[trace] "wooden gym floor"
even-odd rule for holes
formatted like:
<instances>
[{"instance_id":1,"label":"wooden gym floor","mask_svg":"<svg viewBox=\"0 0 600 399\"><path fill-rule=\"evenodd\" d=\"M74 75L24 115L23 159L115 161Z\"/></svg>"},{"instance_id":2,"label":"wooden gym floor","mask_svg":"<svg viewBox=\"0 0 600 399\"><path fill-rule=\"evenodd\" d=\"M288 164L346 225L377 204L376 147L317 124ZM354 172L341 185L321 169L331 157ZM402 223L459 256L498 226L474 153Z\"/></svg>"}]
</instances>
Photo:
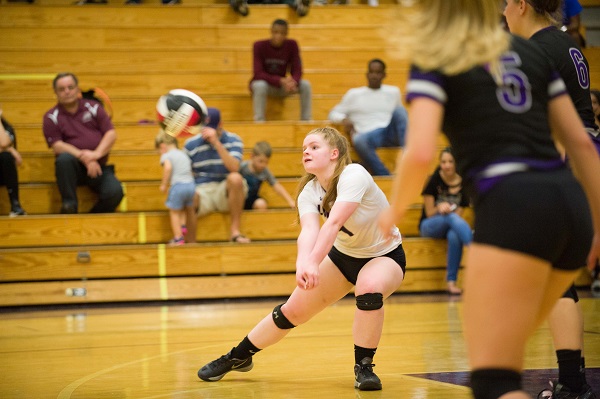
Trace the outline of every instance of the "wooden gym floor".
<instances>
[{"instance_id":1,"label":"wooden gym floor","mask_svg":"<svg viewBox=\"0 0 600 399\"><path fill-rule=\"evenodd\" d=\"M386 318L383 336L375 361L375 370L382 380L384 389L377 392L360 392L353 388L353 345L351 327L355 307L352 298L344 299L293 331L283 341L255 356L255 368L249 373L230 373L220 382L208 383L199 380L195 374L201 366L227 352L267 313L283 299L251 301L218 301L199 303L181 303L165 306L150 304L143 305L46 308L3 309L0 315L0 398L254 398L258 399L307 398L352 398L463 399L471 398L467 386L468 370L461 325L461 300L443 295L418 295L400 294L392 297L386 304ZM556 358L547 326L542 324L528 344L524 386L533 396L546 386L548 379L556 376ZM588 382L600 388L600 298L591 298L587 291L580 291L585 318L585 342Z\"/></svg>"}]
</instances>

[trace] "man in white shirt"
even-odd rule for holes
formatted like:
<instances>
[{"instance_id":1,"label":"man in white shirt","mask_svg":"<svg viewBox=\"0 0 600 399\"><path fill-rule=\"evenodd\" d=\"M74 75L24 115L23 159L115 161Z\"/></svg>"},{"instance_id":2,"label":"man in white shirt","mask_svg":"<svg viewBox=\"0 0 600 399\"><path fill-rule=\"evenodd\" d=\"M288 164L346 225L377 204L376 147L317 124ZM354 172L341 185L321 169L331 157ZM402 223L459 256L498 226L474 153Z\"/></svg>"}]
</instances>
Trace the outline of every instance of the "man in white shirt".
<instances>
[{"instance_id":1,"label":"man in white shirt","mask_svg":"<svg viewBox=\"0 0 600 399\"><path fill-rule=\"evenodd\" d=\"M400 90L394 86L381 84L386 75L384 62L379 59L372 59L368 64L368 71L366 75L368 82L368 86L350 89L344 96L341 102L332 109L328 119L335 123L342 123L350 136L355 150L360 157L363 165L375 176L390 175L389 171L383 164L375 152L378 147L400 147L404 145L405 134L408 121L407 112L401 101Z\"/></svg>"}]
</instances>

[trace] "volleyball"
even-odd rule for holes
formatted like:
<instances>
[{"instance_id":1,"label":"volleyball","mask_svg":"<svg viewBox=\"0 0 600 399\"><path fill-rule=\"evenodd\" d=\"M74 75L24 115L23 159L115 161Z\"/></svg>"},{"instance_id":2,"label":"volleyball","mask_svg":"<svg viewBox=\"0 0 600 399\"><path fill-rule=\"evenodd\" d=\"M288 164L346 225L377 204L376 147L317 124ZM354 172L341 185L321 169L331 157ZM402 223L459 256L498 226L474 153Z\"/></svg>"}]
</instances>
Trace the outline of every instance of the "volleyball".
<instances>
[{"instance_id":1,"label":"volleyball","mask_svg":"<svg viewBox=\"0 0 600 399\"><path fill-rule=\"evenodd\" d=\"M159 98L156 106L158 121L166 133L174 137L188 136L199 132L198 128L206 122L207 114L207 108L203 100L196 94L190 91L183 89L174 89Z\"/></svg>"}]
</instances>

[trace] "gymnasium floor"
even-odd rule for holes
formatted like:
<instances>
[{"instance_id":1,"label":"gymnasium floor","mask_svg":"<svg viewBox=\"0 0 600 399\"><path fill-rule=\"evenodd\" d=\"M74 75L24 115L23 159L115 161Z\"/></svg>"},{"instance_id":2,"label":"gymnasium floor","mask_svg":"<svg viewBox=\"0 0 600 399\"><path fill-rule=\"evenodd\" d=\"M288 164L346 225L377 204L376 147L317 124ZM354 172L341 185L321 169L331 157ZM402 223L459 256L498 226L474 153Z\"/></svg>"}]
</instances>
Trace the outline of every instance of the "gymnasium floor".
<instances>
[{"instance_id":1,"label":"gymnasium floor","mask_svg":"<svg viewBox=\"0 0 600 399\"><path fill-rule=\"evenodd\" d=\"M252 301L218 301L199 303L181 303L165 306L155 304L48 309L3 309L0 315L0 398L245 398L268 399L343 398L470 399L467 383L468 371L460 320L462 307L460 299L441 295L414 295L400 294L392 297L386 305L386 318L382 340L375 358L375 371L383 381L383 391L361 392L353 388L353 346L351 334L354 301L348 298L327 309L308 323L295 329L282 342L254 356L255 368L249 373L230 373L220 382L208 383L199 380L195 374L201 366L227 352L267 313L283 299ZM528 344L524 387L534 396L556 375L556 360L547 325L542 325ZM600 388L600 299L581 291L585 320L585 337L588 383Z\"/></svg>"}]
</instances>

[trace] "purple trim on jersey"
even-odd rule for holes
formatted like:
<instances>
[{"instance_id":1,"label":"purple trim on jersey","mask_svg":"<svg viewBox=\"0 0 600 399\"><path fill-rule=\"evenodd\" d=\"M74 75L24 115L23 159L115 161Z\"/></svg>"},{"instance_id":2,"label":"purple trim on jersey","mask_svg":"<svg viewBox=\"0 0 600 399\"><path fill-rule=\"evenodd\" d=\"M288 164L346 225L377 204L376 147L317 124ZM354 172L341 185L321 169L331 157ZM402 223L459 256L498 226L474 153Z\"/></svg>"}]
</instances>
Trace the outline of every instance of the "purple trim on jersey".
<instances>
[{"instance_id":1,"label":"purple trim on jersey","mask_svg":"<svg viewBox=\"0 0 600 399\"><path fill-rule=\"evenodd\" d=\"M410 103L414 98L423 97L429 98L443 105L447 102L447 95L444 88L444 79L439 73L431 72L425 72L419 71L414 65L411 69L410 74L409 81L407 85L407 93L406 100Z\"/></svg>"},{"instance_id":2,"label":"purple trim on jersey","mask_svg":"<svg viewBox=\"0 0 600 399\"><path fill-rule=\"evenodd\" d=\"M559 73L554 69L551 74L551 80L548 85L548 94L551 99L558 97L564 94L568 94L567 88L564 82Z\"/></svg>"},{"instance_id":3,"label":"purple trim on jersey","mask_svg":"<svg viewBox=\"0 0 600 399\"><path fill-rule=\"evenodd\" d=\"M496 161L485 166L469 172L468 175L474 182L474 186L479 194L483 194L487 192L506 177L514 173L528 170L545 171L557 169L566 166L562 159L541 160L539 159L513 158L508 158L502 160ZM492 176L484 176L492 168L501 167L504 165L510 165L505 172L491 175Z\"/></svg>"}]
</instances>

